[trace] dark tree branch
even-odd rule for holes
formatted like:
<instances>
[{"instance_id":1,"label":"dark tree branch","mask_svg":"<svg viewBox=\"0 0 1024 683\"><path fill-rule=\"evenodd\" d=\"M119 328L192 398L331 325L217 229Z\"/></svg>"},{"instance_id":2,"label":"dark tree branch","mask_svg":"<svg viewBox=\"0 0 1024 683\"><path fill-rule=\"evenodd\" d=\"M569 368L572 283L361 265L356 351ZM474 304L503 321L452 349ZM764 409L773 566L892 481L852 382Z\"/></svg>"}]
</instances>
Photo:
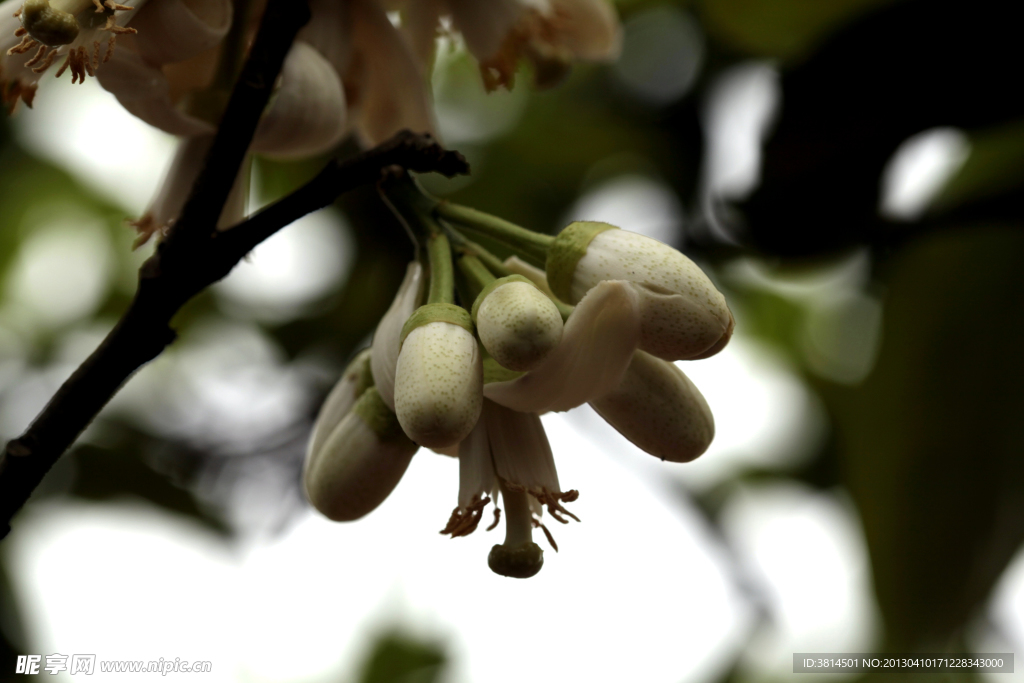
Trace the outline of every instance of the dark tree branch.
<instances>
[{"instance_id":1,"label":"dark tree branch","mask_svg":"<svg viewBox=\"0 0 1024 683\"><path fill-rule=\"evenodd\" d=\"M9 533L11 520L51 468L129 377L140 367L156 357L176 338L169 321L189 299L224 276L256 245L297 218L328 205L340 194L379 179L384 168L394 165L420 172L437 171L449 176L468 172L468 166L459 153L445 151L428 136L404 131L376 148L344 161L333 161L307 185L226 232L218 232L215 226L283 62L298 30L309 18L307 3L294 0L270 0L258 34L231 98L204 168L175 227L140 269L139 285L130 307L101 344L66 381L22 436L8 443L0 461L0 539Z\"/></svg>"},{"instance_id":2,"label":"dark tree branch","mask_svg":"<svg viewBox=\"0 0 1024 683\"><path fill-rule=\"evenodd\" d=\"M270 97L286 56L298 32L311 19L307 0L270 0L267 4L256 36L224 111L219 129L199 175L176 223L161 246L164 261L180 255L187 257L187 252L215 231L221 213L210 209L224 206L252 140L257 126Z\"/></svg>"}]
</instances>

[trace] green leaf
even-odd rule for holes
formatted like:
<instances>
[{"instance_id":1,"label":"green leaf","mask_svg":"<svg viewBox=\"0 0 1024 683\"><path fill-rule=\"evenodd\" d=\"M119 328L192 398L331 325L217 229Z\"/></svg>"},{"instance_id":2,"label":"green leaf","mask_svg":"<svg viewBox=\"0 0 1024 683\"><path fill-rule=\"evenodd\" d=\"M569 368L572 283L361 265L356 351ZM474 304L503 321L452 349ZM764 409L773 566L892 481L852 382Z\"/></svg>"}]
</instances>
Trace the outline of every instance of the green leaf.
<instances>
[{"instance_id":1,"label":"green leaf","mask_svg":"<svg viewBox=\"0 0 1024 683\"><path fill-rule=\"evenodd\" d=\"M377 640L364 666L360 679L360 683L433 683L440 680L447 658L444 652L439 646L419 641L396 631L384 634Z\"/></svg>"},{"instance_id":2,"label":"green leaf","mask_svg":"<svg viewBox=\"0 0 1024 683\"><path fill-rule=\"evenodd\" d=\"M857 16L893 0L703 0L699 4L708 31L715 37L735 49L757 56L796 60L806 55L823 40L830 31Z\"/></svg>"},{"instance_id":3,"label":"green leaf","mask_svg":"<svg viewBox=\"0 0 1024 683\"><path fill-rule=\"evenodd\" d=\"M1018 313L1024 292L1019 266L1024 260L1024 234L1020 230L976 229L939 234L911 245L891 262L880 353L876 366L861 387L854 389L818 382L817 388L835 417L839 450L845 479L862 517L889 648L898 650L949 645L978 610L1024 538L1024 419L1024 321Z\"/></svg>"}]
</instances>

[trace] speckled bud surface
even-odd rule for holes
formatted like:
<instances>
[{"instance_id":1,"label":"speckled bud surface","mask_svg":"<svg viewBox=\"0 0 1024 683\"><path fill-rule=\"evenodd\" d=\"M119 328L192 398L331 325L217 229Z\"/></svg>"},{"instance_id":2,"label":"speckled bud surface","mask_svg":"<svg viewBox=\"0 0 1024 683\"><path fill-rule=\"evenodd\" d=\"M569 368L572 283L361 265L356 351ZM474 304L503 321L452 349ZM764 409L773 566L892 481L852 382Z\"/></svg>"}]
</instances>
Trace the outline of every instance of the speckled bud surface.
<instances>
[{"instance_id":1,"label":"speckled bud surface","mask_svg":"<svg viewBox=\"0 0 1024 683\"><path fill-rule=\"evenodd\" d=\"M624 230L606 230L593 237L576 266L571 285L571 303L578 303L588 291L603 280L624 280L634 283L641 298L641 331L640 348L666 360L680 360L701 357L731 334L734 321L724 297L696 264L677 250L654 239Z\"/></svg>"},{"instance_id":2,"label":"speckled bud surface","mask_svg":"<svg viewBox=\"0 0 1024 683\"><path fill-rule=\"evenodd\" d=\"M709 406L699 391L680 369L671 363L637 350L619 388L591 403L592 407L613 427L638 447L655 456L673 462L688 462L702 454L709 446L714 436L714 421Z\"/></svg>"},{"instance_id":3,"label":"speckled bud surface","mask_svg":"<svg viewBox=\"0 0 1024 683\"><path fill-rule=\"evenodd\" d=\"M450 446L465 438L479 419L482 407L483 376L481 355L474 335L462 326L444 322L433 322L414 328L404 340L397 364L395 386L395 407L399 422L407 435L418 444L433 448Z\"/></svg>"},{"instance_id":4,"label":"speckled bud surface","mask_svg":"<svg viewBox=\"0 0 1024 683\"><path fill-rule=\"evenodd\" d=\"M560 314L552 302L532 284L521 282L509 282L493 290L481 303L477 311L477 330L484 347L499 364L511 370L520 371L530 370L546 357L561 339L563 324Z\"/></svg>"}]
</instances>

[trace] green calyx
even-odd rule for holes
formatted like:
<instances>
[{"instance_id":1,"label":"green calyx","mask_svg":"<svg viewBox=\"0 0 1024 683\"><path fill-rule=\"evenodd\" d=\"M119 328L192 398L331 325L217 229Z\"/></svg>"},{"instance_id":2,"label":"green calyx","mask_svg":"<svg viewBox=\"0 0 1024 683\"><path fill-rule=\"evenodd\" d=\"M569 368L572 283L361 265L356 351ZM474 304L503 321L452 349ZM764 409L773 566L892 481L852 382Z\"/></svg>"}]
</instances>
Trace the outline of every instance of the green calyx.
<instances>
[{"instance_id":1,"label":"green calyx","mask_svg":"<svg viewBox=\"0 0 1024 683\"><path fill-rule=\"evenodd\" d=\"M557 235L548 250L546 268L548 283L553 293L562 301L571 302L571 287L577 264L585 254L590 243L597 235L608 230L619 228L607 223L588 221L578 221L570 224Z\"/></svg>"},{"instance_id":2,"label":"green calyx","mask_svg":"<svg viewBox=\"0 0 1024 683\"><path fill-rule=\"evenodd\" d=\"M354 395L358 397L362 395L366 390L374 386L374 379L372 375L371 362L371 348L366 348L357 355L346 369L343 375L354 379Z\"/></svg>"},{"instance_id":3,"label":"green calyx","mask_svg":"<svg viewBox=\"0 0 1024 683\"><path fill-rule=\"evenodd\" d=\"M512 282L524 282L532 286L535 286L529 279L521 275L515 274L496 279L487 284L476 298L471 309L471 319L475 324L477 319L477 314L479 307L489 294L502 285Z\"/></svg>"},{"instance_id":4,"label":"green calyx","mask_svg":"<svg viewBox=\"0 0 1024 683\"><path fill-rule=\"evenodd\" d=\"M473 334L475 331L473 321L469 313L462 307L447 303L428 303L415 311L404 324L400 339L400 345L403 344L408 335L418 327L435 322L443 322L460 326Z\"/></svg>"},{"instance_id":5,"label":"green calyx","mask_svg":"<svg viewBox=\"0 0 1024 683\"><path fill-rule=\"evenodd\" d=\"M526 373L508 369L501 365L492 357L491 357L481 345L480 347L483 358L483 380L485 384L515 380L524 375Z\"/></svg>"},{"instance_id":6,"label":"green calyx","mask_svg":"<svg viewBox=\"0 0 1024 683\"><path fill-rule=\"evenodd\" d=\"M395 413L391 411L383 401L378 390L371 386L363 392L352 408L352 412L362 419L381 440L386 442L403 441L410 441L402 429Z\"/></svg>"}]
</instances>

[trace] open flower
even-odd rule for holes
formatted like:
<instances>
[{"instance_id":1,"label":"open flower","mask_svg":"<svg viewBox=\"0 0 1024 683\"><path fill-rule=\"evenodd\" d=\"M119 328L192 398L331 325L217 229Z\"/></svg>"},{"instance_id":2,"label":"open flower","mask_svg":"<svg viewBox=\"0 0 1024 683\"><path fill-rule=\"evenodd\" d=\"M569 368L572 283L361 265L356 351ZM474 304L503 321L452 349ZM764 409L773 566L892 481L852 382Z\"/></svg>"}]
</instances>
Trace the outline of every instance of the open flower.
<instances>
[{"instance_id":1,"label":"open flower","mask_svg":"<svg viewBox=\"0 0 1024 683\"><path fill-rule=\"evenodd\" d=\"M254 135L250 151L275 158L290 159L311 156L331 149L352 129L367 143L376 143L403 128L431 132L435 129L423 73L406 42L375 0L312 0L312 21L300 32L286 59L274 93ZM184 140L153 204L135 224L142 244L153 234L163 234L179 214L201 165L228 97L231 80L218 71L231 21L231 0L158 0L141 9L131 24L139 30L98 74L100 82L127 110L152 125L176 136L209 138L205 141ZM244 216L227 208L221 222L226 227L238 222ZM248 181L247 164L235 184L242 198Z\"/></svg>"},{"instance_id":2,"label":"open flower","mask_svg":"<svg viewBox=\"0 0 1024 683\"><path fill-rule=\"evenodd\" d=\"M113 55L117 36L135 33L135 29L125 26L145 0L125 0L123 4L110 0L9 0L0 4L0 94L5 105L12 110L19 100L31 106L39 78L51 67L56 65L57 77L70 70L73 82L84 82L86 75L93 76Z\"/></svg>"},{"instance_id":3,"label":"open flower","mask_svg":"<svg viewBox=\"0 0 1024 683\"><path fill-rule=\"evenodd\" d=\"M637 349L629 357L628 366L617 385L606 391L599 389L587 400L597 413L626 438L644 451L669 462L689 462L705 452L714 438L714 420L706 401L697 388L675 364L655 357ZM545 272L511 256L504 264L508 269L530 279L540 287L547 285ZM629 287L627 282L604 281L596 287L606 287L613 284ZM635 310L636 322L642 326L640 311ZM572 315L583 308L588 293Z\"/></svg>"},{"instance_id":4,"label":"open flower","mask_svg":"<svg viewBox=\"0 0 1024 683\"><path fill-rule=\"evenodd\" d=\"M606 0L407 0L400 3L407 30L422 59L427 62L433 53L435 38L442 25L440 17L448 17L453 28L461 33L468 49L478 60L486 88L511 87L520 61L525 59L533 66L535 84L540 87L554 86L567 74L574 60L601 61L614 59L620 50L621 30L614 7Z\"/></svg>"},{"instance_id":5,"label":"open flower","mask_svg":"<svg viewBox=\"0 0 1024 683\"><path fill-rule=\"evenodd\" d=\"M555 520L567 524L566 516L579 520L562 505L577 499L578 491L561 491L551 450L539 418L535 414L513 411L485 400L481 419L470 434L459 446L460 475L459 502L442 533L454 538L470 534L477 528L487 504L495 500L495 521L488 529L494 529L500 518L497 497L499 490L505 509L506 537L504 542L493 547L488 558L489 567L498 574L515 578L528 578L539 572L543 564L543 551L532 539L533 528L541 529L552 546L557 551L553 536L540 519L544 506Z\"/></svg>"}]
</instances>

